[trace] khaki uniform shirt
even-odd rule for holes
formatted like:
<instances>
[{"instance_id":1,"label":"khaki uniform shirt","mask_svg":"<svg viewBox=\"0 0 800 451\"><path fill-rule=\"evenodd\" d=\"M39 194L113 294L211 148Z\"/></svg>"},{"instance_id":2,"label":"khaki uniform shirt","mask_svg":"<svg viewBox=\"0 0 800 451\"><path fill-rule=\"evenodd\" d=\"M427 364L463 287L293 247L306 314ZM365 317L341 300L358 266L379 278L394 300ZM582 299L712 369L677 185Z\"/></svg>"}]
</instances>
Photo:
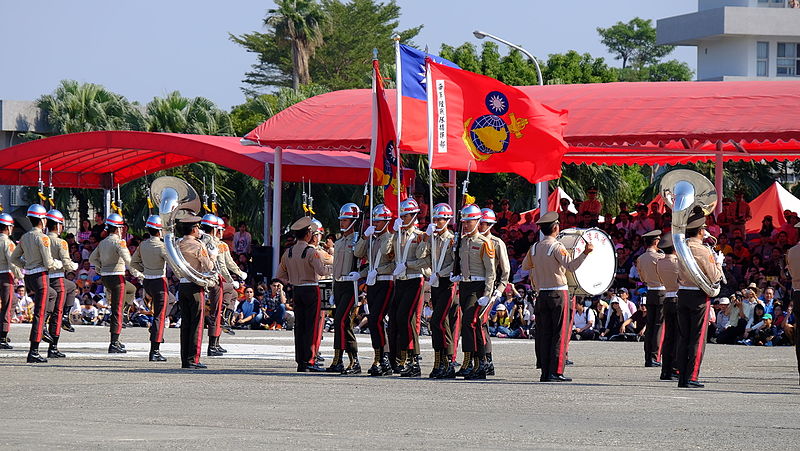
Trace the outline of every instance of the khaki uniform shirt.
<instances>
[{"instance_id":1,"label":"khaki uniform shirt","mask_svg":"<svg viewBox=\"0 0 800 451\"><path fill-rule=\"evenodd\" d=\"M334 243L334 260L332 273L334 280L339 280L343 277L348 276L353 270L355 242L356 234L352 233L342 237Z\"/></svg>"},{"instance_id":2,"label":"khaki uniform shirt","mask_svg":"<svg viewBox=\"0 0 800 451\"><path fill-rule=\"evenodd\" d=\"M792 278L792 288L795 290L800 290L800 243L791 248L787 251L786 258L787 268ZM795 312L795 314L800 313L800 312Z\"/></svg>"},{"instance_id":3,"label":"khaki uniform shirt","mask_svg":"<svg viewBox=\"0 0 800 451\"><path fill-rule=\"evenodd\" d=\"M664 258L665 254L655 251L648 249L636 259L636 265L641 281L645 283L650 289L664 286L658 276L656 268L658 261Z\"/></svg>"},{"instance_id":4,"label":"khaki uniform shirt","mask_svg":"<svg viewBox=\"0 0 800 451\"><path fill-rule=\"evenodd\" d=\"M277 278L288 284L295 286L306 285L316 285L321 276L330 276L330 267L333 263L333 258L327 253L311 246L306 241L298 240L295 245L285 251L280 260Z\"/></svg>"},{"instance_id":5,"label":"khaki uniform shirt","mask_svg":"<svg viewBox=\"0 0 800 451\"><path fill-rule=\"evenodd\" d=\"M76 270L78 266L75 262L73 262L69 254L69 247L67 242L59 237L55 232L49 232L47 235L50 241L50 249L52 257L57 260L61 261L63 268L54 274L50 274L51 278L59 277L63 277L63 274L67 272Z\"/></svg>"},{"instance_id":6,"label":"khaki uniform shirt","mask_svg":"<svg viewBox=\"0 0 800 451\"><path fill-rule=\"evenodd\" d=\"M721 279L722 273L721 265L717 264L715 257L711 250L703 244L701 240L697 237L687 238L686 242L700 269L708 278L713 284ZM681 286L698 288L693 281L683 264L679 265L679 283Z\"/></svg>"},{"instance_id":7,"label":"khaki uniform shirt","mask_svg":"<svg viewBox=\"0 0 800 451\"><path fill-rule=\"evenodd\" d=\"M232 282L234 273L242 280L246 279L247 274L242 271L241 270L233 259L228 244L223 241L217 240L218 247L217 264L224 279L228 282Z\"/></svg>"},{"instance_id":8,"label":"khaki uniform shirt","mask_svg":"<svg viewBox=\"0 0 800 451\"><path fill-rule=\"evenodd\" d=\"M9 237L6 233L0 233L0 273L11 272L15 278L20 279L22 274L18 266L12 263L12 254L17 246Z\"/></svg>"},{"instance_id":9,"label":"khaki uniform shirt","mask_svg":"<svg viewBox=\"0 0 800 451\"><path fill-rule=\"evenodd\" d=\"M468 236L462 237L459 248L462 281L469 282L473 276L485 278L485 287L483 296L491 296L494 290L495 276L495 250L491 240L477 232Z\"/></svg>"},{"instance_id":10,"label":"khaki uniform shirt","mask_svg":"<svg viewBox=\"0 0 800 451\"><path fill-rule=\"evenodd\" d=\"M667 292L677 292L679 285L678 279L679 265L677 255L673 254L668 254L656 262L656 271L659 279L665 288Z\"/></svg>"},{"instance_id":11,"label":"khaki uniform shirt","mask_svg":"<svg viewBox=\"0 0 800 451\"><path fill-rule=\"evenodd\" d=\"M395 266L394 259L394 245L396 242L394 235L388 232L385 232L377 236L373 234L371 237L360 239L354 249L354 256L358 258L366 258L370 250L370 240L372 244L371 254L368 258L374 267L372 269L377 271L378 275L392 275Z\"/></svg>"},{"instance_id":12,"label":"khaki uniform shirt","mask_svg":"<svg viewBox=\"0 0 800 451\"><path fill-rule=\"evenodd\" d=\"M190 267L199 272L204 273L211 272L214 268L214 263L210 256L206 245L192 235L186 235L178 242L178 248L186 262Z\"/></svg>"},{"instance_id":13,"label":"khaki uniform shirt","mask_svg":"<svg viewBox=\"0 0 800 451\"><path fill-rule=\"evenodd\" d=\"M400 248L394 253L395 263L405 263L406 267L405 273L397 276L397 279L402 280L419 275L426 276L430 274L430 259L428 258L426 241L427 235L416 227L412 226L399 232L400 236Z\"/></svg>"},{"instance_id":14,"label":"khaki uniform shirt","mask_svg":"<svg viewBox=\"0 0 800 451\"><path fill-rule=\"evenodd\" d=\"M531 247L522 264L523 269L530 271L531 280L536 290L559 288L567 285L566 271L576 271L587 257L583 252L579 256L571 257L562 243L551 236L548 236Z\"/></svg>"},{"instance_id":15,"label":"khaki uniform shirt","mask_svg":"<svg viewBox=\"0 0 800 451\"><path fill-rule=\"evenodd\" d=\"M506 244L497 236L490 234L488 236L491 240L495 250L495 260L497 265L496 272L496 290L502 293L504 292L508 283L510 275L510 265L507 248Z\"/></svg>"},{"instance_id":16,"label":"khaki uniform shirt","mask_svg":"<svg viewBox=\"0 0 800 451\"><path fill-rule=\"evenodd\" d=\"M118 234L110 234L98 244L97 248L90 254L89 261L95 268L97 273L102 276L115 275L124 275L126 268L130 271L133 276L141 279L143 275L135 269L131 268L131 257L125 241L120 238Z\"/></svg>"},{"instance_id":17,"label":"khaki uniform shirt","mask_svg":"<svg viewBox=\"0 0 800 451\"><path fill-rule=\"evenodd\" d=\"M434 233L431 239L425 240L426 252L431 269L431 273L435 273L440 278L449 278L453 270L454 257L453 253L454 235L448 228L440 233ZM433 257L434 245L436 261L432 261Z\"/></svg>"},{"instance_id":18,"label":"khaki uniform shirt","mask_svg":"<svg viewBox=\"0 0 800 451\"><path fill-rule=\"evenodd\" d=\"M150 238L140 243L133 255L131 261L131 267L139 271L143 272L146 278L156 278L165 277L167 257L166 248L164 243L161 237L151 236Z\"/></svg>"},{"instance_id":19,"label":"khaki uniform shirt","mask_svg":"<svg viewBox=\"0 0 800 451\"><path fill-rule=\"evenodd\" d=\"M50 250L50 238L45 235L40 228L34 228L22 236L18 245L13 251L11 257L11 262L15 265L28 271L44 268L51 272L57 270L55 261Z\"/></svg>"}]
</instances>

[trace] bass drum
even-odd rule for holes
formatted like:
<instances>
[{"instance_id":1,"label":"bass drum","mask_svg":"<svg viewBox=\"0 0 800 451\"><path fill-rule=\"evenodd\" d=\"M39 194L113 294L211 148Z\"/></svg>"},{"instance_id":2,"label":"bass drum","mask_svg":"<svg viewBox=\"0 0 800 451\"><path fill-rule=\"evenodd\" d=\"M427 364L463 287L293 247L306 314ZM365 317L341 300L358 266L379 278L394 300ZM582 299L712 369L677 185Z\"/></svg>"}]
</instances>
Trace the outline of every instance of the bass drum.
<instances>
[{"instance_id":1,"label":"bass drum","mask_svg":"<svg viewBox=\"0 0 800 451\"><path fill-rule=\"evenodd\" d=\"M577 295L588 296L602 295L613 283L616 271L616 251L613 242L607 233L597 228L582 229L570 228L562 231L558 236L558 240L563 243L570 257L579 256L584 250L587 242L591 242L594 247L593 251L589 254L579 268L574 272L567 270L566 274L570 291Z\"/></svg>"}]
</instances>

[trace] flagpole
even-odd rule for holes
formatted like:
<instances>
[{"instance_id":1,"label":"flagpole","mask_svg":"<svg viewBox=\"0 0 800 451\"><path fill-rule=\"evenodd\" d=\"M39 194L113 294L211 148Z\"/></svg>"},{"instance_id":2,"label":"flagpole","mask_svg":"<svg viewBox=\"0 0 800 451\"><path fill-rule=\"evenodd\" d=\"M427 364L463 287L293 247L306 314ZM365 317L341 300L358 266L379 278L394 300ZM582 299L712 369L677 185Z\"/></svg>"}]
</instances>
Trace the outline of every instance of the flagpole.
<instances>
[{"instance_id":1,"label":"flagpole","mask_svg":"<svg viewBox=\"0 0 800 451\"><path fill-rule=\"evenodd\" d=\"M431 220L431 224L433 224L433 215L432 210L434 206L434 202L432 165L434 142L434 115L433 108L434 106L432 77L429 68L429 63L426 57L425 69L426 79L427 109L427 133L428 155L429 175L428 179L429 189L429 212ZM437 258L436 245L434 239L435 230L430 238L431 240L431 260L433 272L437 270L436 266Z\"/></svg>"},{"instance_id":2,"label":"flagpole","mask_svg":"<svg viewBox=\"0 0 800 451\"><path fill-rule=\"evenodd\" d=\"M373 226L372 210L373 212L374 186L374 168L377 150L378 121L377 102L377 92L376 88L377 82L377 74L374 66L377 59L378 50L373 48L373 62L372 85L372 121L370 151L369 182L369 225ZM373 270L372 246L373 240L369 239L369 248L368 261L369 271Z\"/></svg>"},{"instance_id":3,"label":"flagpole","mask_svg":"<svg viewBox=\"0 0 800 451\"><path fill-rule=\"evenodd\" d=\"M401 66L402 66L400 46L400 36L396 33L393 37L395 44L396 78L395 76L396 92L396 137L398 148L401 139L402 125L402 71Z\"/></svg>"}]
</instances>

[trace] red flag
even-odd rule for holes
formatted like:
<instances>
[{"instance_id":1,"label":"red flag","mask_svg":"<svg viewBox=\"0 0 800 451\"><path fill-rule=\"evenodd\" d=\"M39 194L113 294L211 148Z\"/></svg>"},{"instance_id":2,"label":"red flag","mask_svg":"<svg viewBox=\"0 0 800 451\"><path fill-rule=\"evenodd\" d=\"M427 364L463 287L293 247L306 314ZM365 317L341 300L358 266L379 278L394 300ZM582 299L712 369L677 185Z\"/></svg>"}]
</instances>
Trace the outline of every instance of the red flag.
<instances>
[{"instance_id":1,"label":"red flag","mask_svg":"<svg viewBox=\"0 0 800 451\"><path fill-rule=\"evenodd\" d=\"M374 163L374 185L383 188L384 198L384 203L396 216L397 212L397 193L400 188L401 200L407 198L405 183L399 182L398 155L396 147L396 134L391 111L385 96L384 83L379 71L379 64L376 59L373 63L376 83L377 119L376 153Z\"/></svg>"},{"instance_id":2,"label":"red flag","mask_svg":"<svg viewBox=\"0 0 800 451\"><path fill-rule=\"evenodd\" d=\"M485 173L508 172L518 173L532 183L560 178L562 160L568 146L562 137L568 113L539 103L521 91L489 77L435 63L429 60L429 66L433 103L433 119L431 130L434 134L432 167L436 169L466 170L469 161L473 161L472 170Z\"/></svg>"}]
</instances>

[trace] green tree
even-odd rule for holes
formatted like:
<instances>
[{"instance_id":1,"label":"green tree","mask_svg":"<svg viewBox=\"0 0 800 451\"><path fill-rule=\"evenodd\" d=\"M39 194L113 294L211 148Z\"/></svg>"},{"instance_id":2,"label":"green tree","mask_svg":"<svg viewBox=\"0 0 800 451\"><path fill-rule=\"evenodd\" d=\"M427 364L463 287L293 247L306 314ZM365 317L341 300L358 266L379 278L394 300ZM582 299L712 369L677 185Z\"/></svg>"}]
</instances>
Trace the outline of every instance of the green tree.
<instances>
[{"instance_id":1,"label":"green tree","mask_svg":"<svg viewBox=\"0 0 800 451\"><path fill-rule=\"evenodd\" d=\"M514 49L507 56L501 56L496 43L488 41L483 43L480 55L473 44L465 43L456 48L443 44L440 50L440 56L453 62L463 69L489 76L509 85L530 85L538 83L538 80L534 63Z\"/></svg>"},{"instance_id":2,"label":"green tree","mask_svg":"<svg viewBox=\"0 0 800 451\"><path fill-rule=\"evenodd\" d=\"M217 108L211 100L203 97L188 98L181 96L180 91L174 91L163 97L156 97L146 105L146 130L152 132L185 133L210 135L233 136L234 132L232 122L228 113Z\"/></svg>"},{"instance_id":3,"label":"green tree","mask_svg":"<svg viewBox=\"0 0 800 451\"><path fill-rule=\"evenodd\" d=\"M635 66L642 66L654 64L673 51L675 46L656 45L656 31L652 24L652 20L636 17L627 23L619 22L608 28L596 28L601 37L601 41L616 58L622 60L623 69L628 67L628 61Z\"/></svg>"},{"instance_id":4,"label":"green tree","mask_svg":"<svg viewBox=\"0 0 800 451\"><path fill-rule=\"evenodd\" d=\"M544 78L548 84L604 83L613 82L618 81L618 71L614 68L610 68L605 62L604 58L594 58L588 53L580 54L572 49L564 54L550 54L542 69Z\"/></svg>"},{"instance_id":5,"label":"green tree","mask_svg":"<svg viewBox=\"0 0 800 451\"><path fill-rule=\"evenodd\" d=\"M309 61L314 52L323 42L323 27L327 20L327 16L316 0L276 0L276 8L268 10L268 14L264 21L264 25L272 28L280 46L284 47L288 44L291 50L292 72L292 86L295 90L302 84L307 84L311 82L311 76L309 70Z\"/></svg>"},{"instance_id":6,"label":"green tree","mask_svg":"<svg viewBox=\"0 0 800 451\"><path fill-rule=\"evenodd\" d=\"M52 94L44 95L37 100L37 106L45 112L47 120L54 134L61 134L105 130L141 130L144 123L144 117L136 105L130 103L122 96L112 92L100 85L89 83L81 83L71 80L62 80L56 89Z\"/></svg>"}]
</instances>

